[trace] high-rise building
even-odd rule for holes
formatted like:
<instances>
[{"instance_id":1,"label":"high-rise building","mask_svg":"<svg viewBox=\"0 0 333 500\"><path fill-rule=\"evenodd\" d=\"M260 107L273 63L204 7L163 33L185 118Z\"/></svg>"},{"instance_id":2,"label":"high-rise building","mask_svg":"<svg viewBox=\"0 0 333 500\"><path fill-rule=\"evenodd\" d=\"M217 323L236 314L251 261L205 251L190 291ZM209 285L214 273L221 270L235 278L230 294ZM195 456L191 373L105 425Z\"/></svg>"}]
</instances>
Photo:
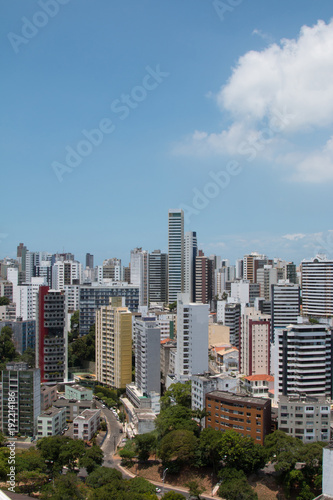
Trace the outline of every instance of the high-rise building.
<instances>
[{"instance_id":1,"label":"high-rise building","mask_svg":"<svg viewBox=\"0 0 333 500\"><path fill-rule=\"evenodd\" d=\"M130 280L131 284L139 287L139 306L148 305L148 253L146 250L142 250L142 248L136 248L133 250L131 250L130 269Z\"/></svg>"},{"instance_id":2,"label":"high-rise building","mask_svg":"<svg viewBox=\"0 0 333 500\"><path fill-rule=\"evenodd\" d=\"M162 254L160 250L156 250L149 254L148 259L148 298L149 304L159 302L166 303L168 298L167 295L168 269L168 258L167 254L163 253Z\"/></svg>"},{"instance_id":3,"label":"high-rise building","mask_svg":"<svg viewBox=\"0 0 333 500\"><path fill-rule=\"evenodd\" d=\"M157 325L155 317L145 317L141 319L136 319L134 323L135 335L135 387L145 396L149 396L150 392L160 393L160 373L161 369L160 362L160 329Z\"/></svg>"},{"instance_id":4,"label":"high-rise building","mask_svg":"<svg viewBox=\"0 0 333 500\"><path fill-rule=\"evenodd\" d=\"M95 322L95 316L96 310L103 306L108 305L110 297L124 297L126 307L128 307L131 312L137 312L139 304L139 287L125 283L111 283L103 285L97 283L93 283L88 286L80 286L79 295L80 325L80 335L88 334L90 328Z\"/></svg>"},{"instance_id":5,"label":"high-rise building","mask_svg":"<svg viewBox=\"0 0 333 500\"><path fill-rule=\"evenodd\" d=\"M200 249L199 252L195 259L195 302L205 304L209 304L213 297L213 261L209 258L205 256Z\"/></svg>"},{"instance_id":6,"label":"high-rise building","mask_svg":"<svg viewBox=\"0 0 333 500\"><path fill-rule=\"evenodd\" d=\"M257 282L260 286L260 297L262 297L267 301L271 301L271 285L278 283L278 270L270 265L264 265L263 267L257 270Z\"/></svg>"},{"instance_id":7,"label":"high-rise building","mask_svg":"<svg viewBox=\"0 0 333 500\"><path fill-rule=\"evenodd\" d=\"M257 283L253 283L243 280L231 283L231 292L230 296L236 301L242 304L250 304L250 306L253 306L256 298L260 297L260 285Z\"/></svg>"},{"instance_id":8,"label":"high-rise building","mask_svg":"<svg viewBox=\"0 0 333 500\"><path fill-rule=\"evenodd\" d=\"M243 259L238 259L236 260L235 271L235 275L236 279L243 279Z\"/></svg>"},{"instance_id":9,"label":"high-rise building","mask_svg":"<svg viewBox=\"0 0 333 500\"><path fill-rule=\"evenodd\" d=\"M98 267L98 282L102 284L105 280L112 281L123 281L123 267L121 263L121 259L116 258L112 258L103 261L103 265Z\"/></svg>"},{"instance_id":10,"label":"high-rise building","mask_svg":"<svg viewBox=\"0 0 333 500\"><path fill-rule=\"evenodd\" d=\"M241 310L241 303L229 303L226 301L217 301L217 322L221 323L225 326L229 327L230 342L232 346L239 347L240 328Z\"/></svg>"},{"instance_id":11,"label":"high-rise building","mask_svg":"<svg viewBox=\"0 0 333 500\"><path fill-rule=\"evenodd\" d=\"M86 253L86 268L88 268L92 269L94 266L94 255L90 254L91 253Z\"/></svg>"},{"instance_id":12,"label":"high-rise building","mask_svg":"<svg viewBox=\"0 0 333 500\"><path fill-rule=\"evenodd\" d=\"M132 376L132 315L128 308L124 306L124 299L121 297L111 297L109 305L103 306L96 311L96 377L98 381L116 388L124 388L131 382Z\"/></svg>"},{"instance_id":13,"label":"high-rise building","mask_svg":"<svg viewBox=\"0 0 333 500\"><path fill-rule=\"evenodd\" d=\"M180 209L170 209L168 212L168 302L172 303L177 301L177 294L183 292L184 288L184 212Z\"/></svg>"},{"instance_id":14,"label":"high-rise building","mask_svg":"<svg viewBox=\"0 0 333 500\"><path fill-rule=\"evenodd\" d=\"M310 396L332 398L332 388L333 332L327 325L321 324L295 324L281 330L277 330L275 339L276 345L275 376L275 394L276 398L280 394L287 396L297 394Z\"/></svg>"},{"instance_id":15,"label":"high-rise building","mask_svg":"<svg viewBox=\"0 0 333 500\"><path fill-rule=\"evenodd\" d=\"M36 323L36 366L40 368L41 380L42 383L54 383L66 381L68 377L67 368L67 335L65 335L65 297L64 292L54 290L50 290L48 286L40 286L38 294L38 303Z\"/></svg>"},{"instance_id":16,"label":"high-rise building","mask_svg":"<svg viewBox=\"0 0 333 500\"><path fill-rule=\"evenodd\" d=\"M9 430L14 431L14 435L21 433L22 435L31 437L37 435L37 419L41 411L41 389L40 385L41 381L40 373L40 369L30 369L26 363L21 362L17 363L13 362L6 365L6 369L2 371L2 430L7 436ZM15 418L11 417L14 413ZM13 405L13 409L9 408Z\"/></svg>"},{"instance_id":17,"label":"high-rise building","mask_svg":"<svg viewBox=\"0 0 333 500\"><path fill-rule=\"evenodd\" d=\"M270 374L270 341L271 339L270 316L264 315L252 308L245 308L241 318L241 331L239 348L240 372L245 375Z\"/></svg>"},{"instance_id":18,"label":"high-rise building","mask_svg":"<svg viewBox=\"0 0 333 500\"><path fill-rule=\"evenodd\" d=\"M194 303L190 303L189 298L189 294L179 294L177 304L177 348L175 372L177 380L189 379L192 374L205 373L208 369L208 322L209 306L205 304Z\"/></svg>"},{"instance_id":19,"label":"high-rise building","mask_svg":"<svg viewBox=\"0 0 333 500\"><path fill-rule=\"evenodd\" d=\"M249 280L252 284L256 282L256 271L259 267L269 263L266 256L259 254L255 252L250 253L252 254L244 255L243 262L243 276L245 280ZM259 265L258 261L262 261Z\"/></svg>"},{"instance_id":20,"label":"high-rise building","mask_svg":"<svg viewBox=\"0 0 333 500\"><path fill-rule=\"evenodd\" d=\"M333 260L329 260L323 255L317 255L316 257L310 260L303 260L301 266L302 294L302 314L306 316L323 317L329 317L333 316Z\"/></svg>"},{"instance_id":21,"label":"high-rise building","mask_svg":"<svg viewBox=\"0 0 333 500\"><path fill-rule=\"evenodd\" d=\"M281 281L277 284L272 285L272 290L271 294L272 298L272 339L274 342L274 338L276 329L286 328L288 325L297 323L297 319L300 314L300 287L287 281Z\"/></svg>"},{"instance_id":22,"label":"high-rise building","mask_svg":"<svg viewBox=\"0 0 333 500\"><path fill-rule=\"evenodd\" d=\"M184 258L184 292L190 294L190 301L193 302L195 294L195 259L197 255L197 237L196 232L190 231L185 233L184 249L185 253Z\"/></svg>"},{"instance_id":23,"label":"high-rise building","mask_svg":"<svg viewBox=\"0 0 333 500\"><path fill-rule=\"evenodd\" d=\"M55 290L63 290L65 285L79 285L82 281L82 265L77 261L58 261L53 264L52 270L52 288Z\"/></svg>"}]
</instances>

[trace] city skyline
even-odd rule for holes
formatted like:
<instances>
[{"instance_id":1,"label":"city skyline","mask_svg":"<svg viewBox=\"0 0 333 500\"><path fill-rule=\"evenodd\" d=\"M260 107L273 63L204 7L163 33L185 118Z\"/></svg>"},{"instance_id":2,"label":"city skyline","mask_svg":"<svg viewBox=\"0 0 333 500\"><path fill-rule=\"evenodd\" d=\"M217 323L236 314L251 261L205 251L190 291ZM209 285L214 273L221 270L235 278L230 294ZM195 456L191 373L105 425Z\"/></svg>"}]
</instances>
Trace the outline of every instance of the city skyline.
<instances>
[{"instance_id":1,"label":"city skyline","mask_svg":"<svg viewBox=\"0 0 333 500\"><path fill-rule=\"evenodd\" d=\"M333 258L333 232L328 206L333 182L332 127L333 63L332 6L328 0L313 3L308 0L262 2L232 2L222 9L223 2L193 0L162 2L128 0L117 5L103 0L97 4L69 1L26 0L2 6L1 52L5 73L1 102L6 121L0 128L4 174L3 207L11 216L2 219L0 227L0 255L14 257L17 243L22 240L31 251L70 251L83 263L87 252L94 254L96 264L115 255L127 264L131 248L167 251L167 209L184 208L184 232L197 231L198 247L208 254L220 254L232 262L252 251L299 262L304 258L311 258L319 251Z\"/></svg>"}]
</instances>

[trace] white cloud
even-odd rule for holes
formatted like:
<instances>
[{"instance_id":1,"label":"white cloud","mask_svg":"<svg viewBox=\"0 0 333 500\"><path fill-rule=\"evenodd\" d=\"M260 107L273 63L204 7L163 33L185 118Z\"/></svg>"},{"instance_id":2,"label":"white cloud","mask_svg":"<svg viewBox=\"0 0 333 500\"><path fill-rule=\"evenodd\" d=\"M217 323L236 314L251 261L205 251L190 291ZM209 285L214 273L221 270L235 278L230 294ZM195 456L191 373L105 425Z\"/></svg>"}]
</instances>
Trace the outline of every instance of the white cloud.
<instances>
[{"instance_id":1,"label":"white cloud","mask_svg":"<svg viewBox=\"0 0 333 500\"><path fill-rule=\"evenodd\" d=\"M292 241L296 241L300 239L302 239L307 236L306 235L301 233L297 233L293 234L287 234L281 237L283 238Z\"/></svg>"},{"instance_id":2,"label":"white cloud","mask_svg":"<svg viewBox=\"0 0 333 500\"><path fill-rule=\"evenodd\" d=\"M227 83L222 86L216 97L217 104L223 113L228 113L232 121L228 128L219 132L211 133L197 131L174 149L177 154L207 155L212 154L235 155L246 155L247 160L264 157L285 163L293 157L298 161L289 163L292 180L311 182L321 182L333 179L333 136L320 151L320 147L305 154L292 142L298 134L306 134L305 139L308 150L311 144L310 132L321 130L328 136L332 134L327 131L333 124L333 20L328 24L320 20L313 27L303 26L297 39L282 39L279 44L275 43L260 51L250 51L240 57ZM254 30L255 34L262 35L259 30Z\"/></svg>"},{"instance_id":3,"label":"white cloud","mask_svg":"<svg viewBox=\"0 0 333 500\"><path fill-rule=\"evenodd\" d=\"M251 117L254 121L273 118L275 109L281 112L285 110L294 117L284 127L293 131L315 126L322 127L333 123L333 21L327 25L321 20L313 27L302 26L298 40L282 39L280 45L274 44L262 51L250 51L240 58L229 81L220 91L217 98L218 103L223 110L227 110L236 118Z\"/></svg>"},{"instance_id":4,"label":"white cloud","mask_svg":"<svg viewBox=\"0 0 333 500\"><path fill-rule=\"evenodd\" d=\"M271 35L268 34L263 32L262 30L258 29L254 29L252 33L252 35L256 35L263 39L264 41L268 41L270 43L274 42L273 41Z\"/></svg>"},{"instance_id":5,"label":"white cloud","mask_svg":"<svg viewBox=\"0 0 333 500\"><path fill-rule=\"evenodd\" d=\"M316 151L306 156L298 162L296 164L296 171L292 176L293 180L316 183L333 180L333 136L332 136L321 151Z\"/></svg>"}]
</instances>

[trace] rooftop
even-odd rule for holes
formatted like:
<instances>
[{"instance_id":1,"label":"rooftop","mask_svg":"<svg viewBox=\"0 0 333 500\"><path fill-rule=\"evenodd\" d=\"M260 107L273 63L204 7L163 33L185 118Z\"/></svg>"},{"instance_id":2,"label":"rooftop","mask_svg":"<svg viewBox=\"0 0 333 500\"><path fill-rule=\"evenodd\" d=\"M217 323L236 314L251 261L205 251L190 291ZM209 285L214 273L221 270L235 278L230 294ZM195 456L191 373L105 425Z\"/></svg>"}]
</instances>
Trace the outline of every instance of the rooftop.
<instances>
[{"instance_id":1,"label":"rooftop","mask_svg":"<svg viewBox=\"0 0 333 500\"><path fill-rule=\"evenodd\" d=\"M52 417L62 412L64 412L64 409L60 408L52 407L50 408L41 414L40 414L38 418L47 418Z\"/></svg>"},{"instance_id":2,"label":"rooftop","mask_svg":"<svg viewBox=\"0 0 333 500\"><path fill-rule=\"evenodd\" d=\"M251 404L255 406L266 406L267 402L271 402L271 400L267 398L262 398L247 396L243 396L239 395L229 392L216 390L206 394L206 397L217 398L244 404Z\"/></svg>"},{"instance_id":3,"label":"rooftop","mask_svg":"<svg viewBox=\"0 0 333 500\"><path fill-rule=\"evenodd\" d=\"M273 382L274 380L274 376L266 374L258 374L256 375L246 376L245 379L251 381L264 381Z\"/></svg>"},{"instance_id":4,"label":"rooftop","mask_svg":"<svg viewBox=\"0 0 333 500\"><path fill-rule=\"evenodd\" d=\"M100 414L101 412L102 411L98 409L94 410L86 409L78 416L74 419L74 422L76 422L79 420L85 420L87 421L94 417L96 414Z\"/></svg>"}]
</instances>

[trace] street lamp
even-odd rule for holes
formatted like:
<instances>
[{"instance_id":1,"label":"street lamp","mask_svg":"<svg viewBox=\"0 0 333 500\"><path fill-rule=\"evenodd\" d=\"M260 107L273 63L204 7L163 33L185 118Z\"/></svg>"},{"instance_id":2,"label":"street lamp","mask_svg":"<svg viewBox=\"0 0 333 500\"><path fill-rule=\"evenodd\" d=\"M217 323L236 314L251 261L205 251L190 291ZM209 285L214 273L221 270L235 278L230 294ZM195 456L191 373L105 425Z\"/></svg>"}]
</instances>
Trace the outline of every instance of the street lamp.
<instances>
[{"instance_id":1,"label":"street lamp","mask_svg":"<svg viewBox=\"0 0 333 500\"><path fill-rule=\"evenodd\" d=\"M162 479L162 484L163 482L162 489L162 497L164 494L164 483L167 471L168 471L168 468L165 468L163 472Z\"/></svg>"}]
</instances>

